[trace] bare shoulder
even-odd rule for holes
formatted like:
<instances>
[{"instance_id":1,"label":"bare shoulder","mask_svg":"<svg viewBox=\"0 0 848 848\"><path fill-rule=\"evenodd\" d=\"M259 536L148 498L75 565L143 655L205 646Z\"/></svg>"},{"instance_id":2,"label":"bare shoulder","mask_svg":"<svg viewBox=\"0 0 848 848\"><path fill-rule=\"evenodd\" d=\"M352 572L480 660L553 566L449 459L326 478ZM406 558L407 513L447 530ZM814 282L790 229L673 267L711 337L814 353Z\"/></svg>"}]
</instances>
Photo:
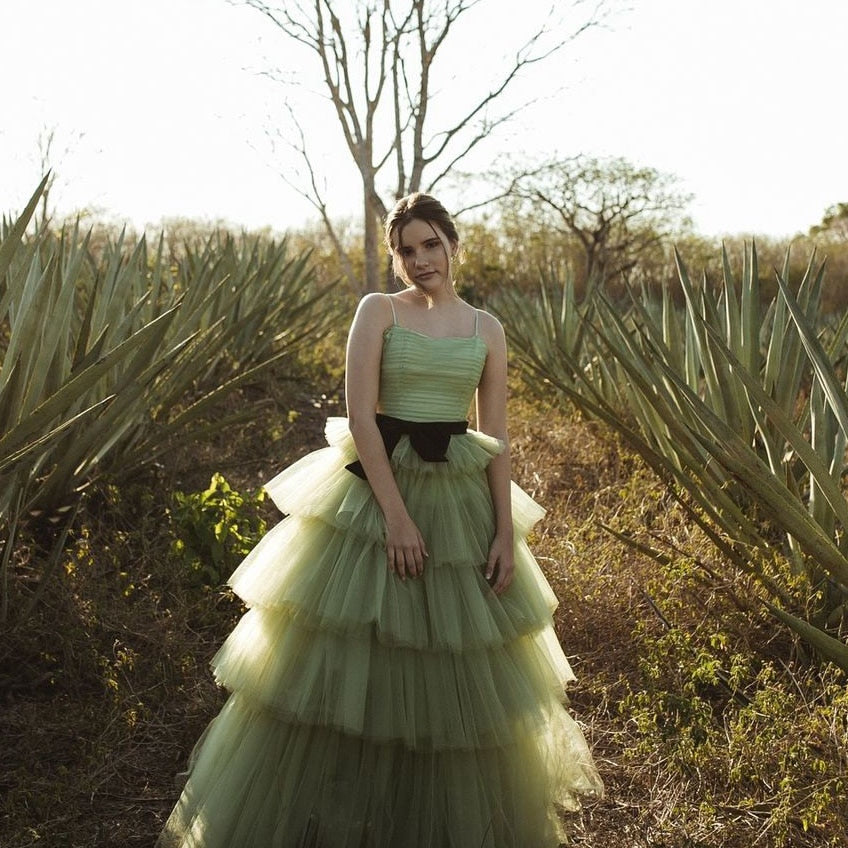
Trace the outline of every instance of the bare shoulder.
<instances>
[{"instance_id":1,"label":"bare shoulder","mask_svg":"<svg viewBox=\"0 0 848 848\"><path fill-rule=\"evenodd\" d=\"M481 309L477 310L479 318L478 331L491 349L505 346L505 333L502 324L496 317Z\"/></svg>"},{"instance_id":2,"label":"bare shoulder","mask_svg":"<svg viewBox=\"0 0 848 848\"><path fill-rule=\"evenodd\" d=\"M378 292L372 292L364 295L360 300L357 306L356 313L357 319L362 318L366 319L370 322L379 322L381 318L386 319L391 323L391 306L388 299L388 295Z\"/></svg>"},{"instance_id":3,"label":"bare shoulder","mask_svg":"<svg viewBox=\"0 0 848 848\"><path fill-rule=\"evenodd\" d=\"M392 308L387 295L375 292L364 295L358 303L351 330L359 333L363 331L376 334L382 333L393 322L392 313Z\"/></svg>"}]
</instances>

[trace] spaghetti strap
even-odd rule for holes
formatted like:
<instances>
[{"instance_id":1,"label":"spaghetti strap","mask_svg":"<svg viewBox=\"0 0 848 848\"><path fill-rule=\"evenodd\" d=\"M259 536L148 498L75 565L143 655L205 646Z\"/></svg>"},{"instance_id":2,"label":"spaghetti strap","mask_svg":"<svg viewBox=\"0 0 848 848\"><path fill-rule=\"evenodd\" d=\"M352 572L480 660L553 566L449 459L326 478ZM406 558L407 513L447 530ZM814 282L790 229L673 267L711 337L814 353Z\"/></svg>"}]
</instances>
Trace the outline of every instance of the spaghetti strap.
<instances>
[{"instance_id":1,"label":"spaghetti strap","mask_svg":"<svg viewBox=\"0 0 848 848\"><path fill-rule=\"evenodd\" d=\"M475 309L475 326L474 337L478 336L479 332L479 309Z\"/></svg>"},{"instance_id":2,"label":"spaghetti strap","mask_svg":"<svg viewBox=\"0 0 848 848\"><path fill-rule=\"evenodd\" d=\"M389 301L392 312L393 318L393 325L398 325L396 313L394 304L393 299L388 293L386 296Z\"/></svg>"}]
</instances>

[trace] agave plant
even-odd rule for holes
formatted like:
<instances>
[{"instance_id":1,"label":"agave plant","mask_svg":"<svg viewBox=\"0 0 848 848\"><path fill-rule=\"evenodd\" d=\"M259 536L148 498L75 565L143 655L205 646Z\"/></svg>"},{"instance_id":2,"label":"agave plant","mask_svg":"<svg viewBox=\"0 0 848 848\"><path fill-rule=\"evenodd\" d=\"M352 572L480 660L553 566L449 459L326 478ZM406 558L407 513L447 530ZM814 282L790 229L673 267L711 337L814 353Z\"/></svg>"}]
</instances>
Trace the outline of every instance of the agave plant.
<instances>
[{"instance_id":1,"label":"agave plant","mask_svg":"<svg viewBox=\"0 0 848 848\"><path fill-rule=\"evenodd\" d=\"M550 308L557 298L549 291L532 305L515 306L515 293L500 302L513 345L524 364L571 399L581 410L606 422L668 482L670 489L723 553L737 567L754 575L766 590L770 610L828 658L848 670L848 648L839 636L848 597L848 508L841 485L848 431L848 394L838 372L846 351L848 316L823 335L819 330L818 308L824 271L812 258L795 293L787 282L788 256L782 273L778 273L779 294L766 310L760 304L756 251L753 244L745 257L739 281L723 251L724 280L718 297L706 282L696 287L678 255L678 273L685 297L684 309L676 309L666 289L661 304L653 304L643 292L624 314L598 290L591 303L571 306L583 318L580 336ZM775 564L775 554L783 555L807 580L810 595L800 603Z\"/></svg>"},{"instance_id":2,"label":"agave plant","mask_svg":"<svg viewBox=\"0 0 848 848\"><path fill-rule=\"evenodd\" d=\"M251 413L249 409L228 418L206 417L212 406L227 394L328 329L338 318L313 278L308 254L291 257L285 240L279 243L215 236L199 246L186 246L184 259L175 264L165 257L162 238L152 253L144 238L129 246L123 235L95 256L86 237L75 226L55 235L44 229L24 235L44 186L43 182L16 222L3 226L0 250L0 528L6 540L0 560L5 575L16 525L26 515L41 510L58 517L72 509L79 491L104 471L124 474L155 458L188 432L200 436Z\"/></svg>"}]
</instances>

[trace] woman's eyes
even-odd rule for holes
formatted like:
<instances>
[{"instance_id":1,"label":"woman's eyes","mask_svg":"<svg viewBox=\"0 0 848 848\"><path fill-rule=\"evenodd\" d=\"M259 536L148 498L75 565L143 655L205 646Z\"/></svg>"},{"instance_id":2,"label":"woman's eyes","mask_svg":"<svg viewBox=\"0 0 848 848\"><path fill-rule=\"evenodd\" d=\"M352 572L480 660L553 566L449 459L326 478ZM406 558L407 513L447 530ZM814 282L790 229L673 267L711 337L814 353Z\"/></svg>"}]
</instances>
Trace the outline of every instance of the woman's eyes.
<instances>
[{"instance_id":1,"label":"woman's eyes","mask_svg":"<svg viewBox=\"0 0 848 848\"><path fill-rule=\"evenodd\" d=\"M423 243L421 248L422 252L427 251L432 251L440 249L442 245L441 241L437 239L433 239L433 240ZM416 253L415 247L403 247L401 250L401 256L405 259L414 257Z\"/></svg>"},{"instance_id":2,"label":"woman's eyes","mask_svg":"<svg viewBox=\"0 0 848 848\"><path fill-rule=\"evenodd\" d=\"M423 244L423 248L428 250L432 250L436 249L441 246L441 242L437 240L432 240L434 241L427 242ZM412 247L404 247L402 250L402 256L410 256L414 255L415 251Z\"/></svg>"}]
</instances>

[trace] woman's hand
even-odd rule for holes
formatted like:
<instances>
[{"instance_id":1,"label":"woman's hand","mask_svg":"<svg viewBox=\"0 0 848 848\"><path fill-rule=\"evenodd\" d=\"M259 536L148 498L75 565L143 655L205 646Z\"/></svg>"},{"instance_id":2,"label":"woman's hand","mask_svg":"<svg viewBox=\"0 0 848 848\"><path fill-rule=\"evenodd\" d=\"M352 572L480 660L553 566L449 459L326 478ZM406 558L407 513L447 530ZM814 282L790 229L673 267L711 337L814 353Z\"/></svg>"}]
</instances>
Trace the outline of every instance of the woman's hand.
<instances>
[{"instance_id":1,"label":"woman's hand","mask_svg":"<svg viewBox=\"0 0 848 848\"><path fill-rule=\"evenodd\" d=\"M403 579L407 576L414 577L421 575L424 569L424 560L428 555L422 535L408 513L394 518L386 520L386 546L387 560L389 569Z\"/></svg>"},{"instance_id":2,"label":"woman's hand","mask_svg":"<svg viewBox=\"0 0 848 848\"><path fill-rule=\"evenodd\" d=\"M497 534L493 540L484 572L486 579L490 584L495 594L499 595L506 591L513 579L514 567L514 560L513 537L507 534Z\"/></svg>"}]
</instances>

